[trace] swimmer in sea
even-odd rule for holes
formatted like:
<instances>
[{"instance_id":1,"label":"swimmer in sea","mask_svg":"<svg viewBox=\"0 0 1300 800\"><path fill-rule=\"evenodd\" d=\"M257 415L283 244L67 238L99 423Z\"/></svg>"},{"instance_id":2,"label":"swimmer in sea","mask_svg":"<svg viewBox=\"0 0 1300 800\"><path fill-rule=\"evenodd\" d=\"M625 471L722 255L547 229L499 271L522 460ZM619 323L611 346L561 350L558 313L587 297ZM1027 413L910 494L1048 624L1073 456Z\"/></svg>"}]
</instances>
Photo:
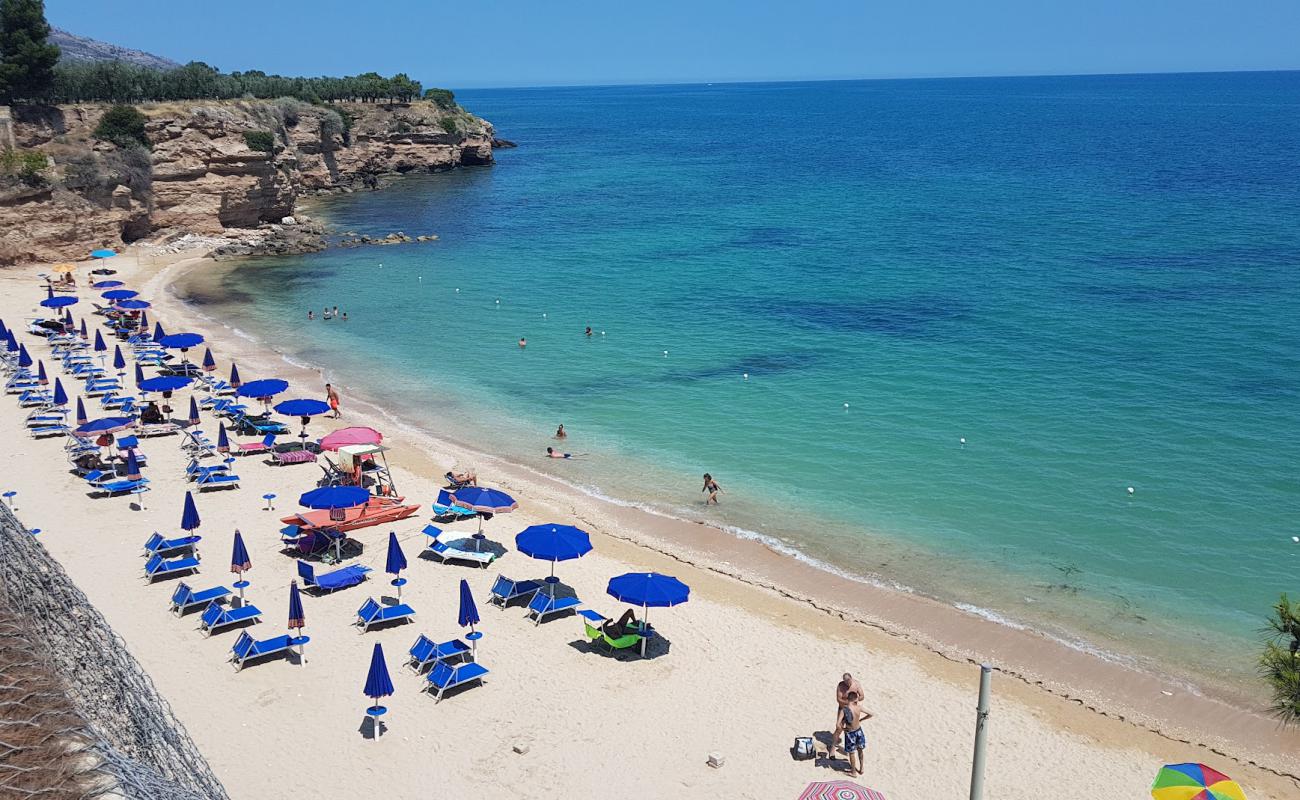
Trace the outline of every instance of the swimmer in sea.
<instances>
[{"instance_id":1,"label":"swimmer in sea","mask_svg":"<svg viewBox=\"0 0 1300 800\"><path fill-rule=\"evenodd\" d=\"M563 439L567 437L567 432L566 432L563 424L560 424L557 429L555 436L556 439Z\"/></svg>"},{"instance_id":2,"label":"swimmer in sea","mask_svg":"<svg viewBox=\"0 0 1300 800\"><path fill-rule=\"evenodd\" d=\"M521 349L526 348L527 343L526 338L522 337L518 340L518 345Z\"/></svg>"},{"instance_id":3,"label":"swimmer in sea","mask_svg":"<svg viewBox=\"0 0 1300 800\"><path fill-rule=\"evenodd\" d=\"M589 337L593 336L593 331L591 327L587 326L585 330L585 336Z\"/></svg>"},{"instance_id":4,"label":"swimmer in sea","mask_svg":"<svg viewBox=\"0 0 1300 800\"><path fill-rule=\"evenodd\" d=\"M571 453L562 453L551 447L547 447L546 450L547 457L554 459L571 459L576 455Z\"/></svg>"}]
</instances>

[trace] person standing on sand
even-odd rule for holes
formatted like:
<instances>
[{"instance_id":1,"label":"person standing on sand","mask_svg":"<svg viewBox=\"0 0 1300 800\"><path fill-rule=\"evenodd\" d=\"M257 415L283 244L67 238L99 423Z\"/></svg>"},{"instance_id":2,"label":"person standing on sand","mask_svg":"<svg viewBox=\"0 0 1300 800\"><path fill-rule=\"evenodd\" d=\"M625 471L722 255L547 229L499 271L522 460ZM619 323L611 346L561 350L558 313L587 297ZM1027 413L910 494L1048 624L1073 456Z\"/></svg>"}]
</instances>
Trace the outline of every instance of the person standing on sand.
<instances>
[{"instance_id":1,"label":"person standing on sand","mask_svg":"<svg viewBox=\"0 0 1300 800\"><path fill-rule=\"evenodd\" d=\"M855 691L850 691L847 696L848 703L841 711L840 720L844 730L844 747L851 771L860 776L864 773L864 761L866 742L865 733L862 729L862 722L873 717L873 714L860 707L861 696Z\"/></svg>"},{"instance_id":2,"label":"person standing on sand","mask_svg":"<svg viewBox=\"0 0 1300 800\"><path fill-rule=\"evenodd\" d=\"M333 418L338 419L342 415L339 409L340 403L340 399L338 394L331 384L326 383L325 388L327 397L327 401L333 411Z\"/></svg>"},{"instance_id":3,"label":"person standing on sand","mask_svg":"<svg viewBox=\"0 0 1300 800\"><path fill-rule=\"evenodd\" d=\"M850 693L856 693L859 698L866 696L862 686L850 673L844 673L841 680L836 687L836 698L837 704L836 723L832 737L835 747L841 749L840 736L844 729L843 722L843 711L849 702L848 697Z\"/></svg>"},{"instance_id":4,"label":"person standing on sand","mask_svg":"<svg viewBox=\"0 0 1300 800\"><path fill-rule=\"evenodd\" d=\"M703 477L704 481L702 492L708 493L705 503L707 505L711 503L716 505L719 501L717 495L723 491L720 486L713 478L710 473L705 473Z\"/></svg>"}]
</instances>

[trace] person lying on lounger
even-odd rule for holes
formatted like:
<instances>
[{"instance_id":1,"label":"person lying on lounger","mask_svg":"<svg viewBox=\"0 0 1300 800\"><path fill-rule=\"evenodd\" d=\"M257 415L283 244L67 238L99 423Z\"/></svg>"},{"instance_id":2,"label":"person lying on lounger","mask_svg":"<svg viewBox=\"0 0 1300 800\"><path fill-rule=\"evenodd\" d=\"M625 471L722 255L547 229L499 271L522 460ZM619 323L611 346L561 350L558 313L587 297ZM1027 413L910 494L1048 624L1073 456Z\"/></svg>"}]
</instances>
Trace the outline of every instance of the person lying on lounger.
<instances>
[{"instance_id":1,"label":"person lying on lounger","mask_svg":"<svg viewBox=\"0 0 1300 800\"><path fill-rule=\"evenodd\" d=\"M618 639L630 633L639 632L634 629L637 622L633 609L627 609L617 622L606 620L601 627L602 631L612 639Z\"/></svg>"},{"instance_id":2,"label":"person lying on lounger","mask_svg":"<svg viewBox=\"0 0 1300 800\"><path fill-rule=\"evenodd\" d=\"M144 424L159 424L165 421L163 414L156 403L151 401L146 406L141 412L140 421Z\"/></svg>"},{"instance_id":3,"label":"person lying on lounger","mask_svg":"<svg viewBox=\"0 0 1300 800\"><path fill-rule=\"evenodd\" d=\"M106 462L96 453L87 453L75 459L75 463L79 471L88 472L98 470L111 470L113 466Z\"/></svg>"},{"instance_id":4,"label":"person lying on lounger","mask_svg":"<svg viewBox=\"0 0 1300 800\"><path fill-rule=\"evenodd\" d=\"M458 471L452 470L448 474L456 483L462 485L470 485L477 486L477 476L475 472L470 470Z\"/></svg>"}]
</instances>

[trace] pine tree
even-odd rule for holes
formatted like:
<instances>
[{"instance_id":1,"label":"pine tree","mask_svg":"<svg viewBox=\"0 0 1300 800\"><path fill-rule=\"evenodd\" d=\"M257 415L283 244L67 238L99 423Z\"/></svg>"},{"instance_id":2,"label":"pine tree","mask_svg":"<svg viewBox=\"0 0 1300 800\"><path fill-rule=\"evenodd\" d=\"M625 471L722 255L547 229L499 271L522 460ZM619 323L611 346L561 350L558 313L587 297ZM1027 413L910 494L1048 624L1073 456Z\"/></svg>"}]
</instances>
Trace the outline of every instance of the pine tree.
<instances>
[{"instance_id":1,"label":"pine tree","mask_svg":"<svg viewBox=\"0 0 1300 800\"><path fill-rule=\"evenodd\" d=\"M0 102L10 103L16 100L38 100L47 96L54 83L54 67L60 56L60 48L47 42L50 29L45 17L43 0L0 0Z\"/></svg>"},{"instance_id":2,"label":"pine tree","mask_svg":"<svg viewBox=\"0 0 1300 800\"><path fill-rule=\"evenodd\" d=\"M1269 621L1268 633L1269 637L1259 661L1260 670L1272 692L1272 710L1284 724L1300 724L1300 604L1291 603L1284 593L1274 608L1274 615Z\"/></svg>"}]
</instances>

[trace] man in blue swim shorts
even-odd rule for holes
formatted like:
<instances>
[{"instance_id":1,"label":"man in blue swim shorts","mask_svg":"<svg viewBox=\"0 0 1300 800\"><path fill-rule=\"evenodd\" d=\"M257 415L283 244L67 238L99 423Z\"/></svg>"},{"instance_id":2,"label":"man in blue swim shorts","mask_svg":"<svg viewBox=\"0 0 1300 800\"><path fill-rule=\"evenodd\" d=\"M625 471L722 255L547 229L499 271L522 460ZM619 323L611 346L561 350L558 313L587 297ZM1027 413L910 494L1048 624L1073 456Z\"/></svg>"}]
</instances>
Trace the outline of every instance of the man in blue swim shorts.
<instances>
[{"instance_id":1,"label":"man in blue swim shorts","mask_svg":"<svg viewBox=\"0 0 1300 800\"><path fill-rule=\"evenodd\" d=\"M862 728L862 722L872 717L871 713L861 708L859 704L861 698L856 691L850 691L847 696L848 702L842 709L840 723L844 731L844 748L849 762L850 770L858 775L864 774L864 759L866 743L865 733Z\"/></svg>"}]
</instances>

